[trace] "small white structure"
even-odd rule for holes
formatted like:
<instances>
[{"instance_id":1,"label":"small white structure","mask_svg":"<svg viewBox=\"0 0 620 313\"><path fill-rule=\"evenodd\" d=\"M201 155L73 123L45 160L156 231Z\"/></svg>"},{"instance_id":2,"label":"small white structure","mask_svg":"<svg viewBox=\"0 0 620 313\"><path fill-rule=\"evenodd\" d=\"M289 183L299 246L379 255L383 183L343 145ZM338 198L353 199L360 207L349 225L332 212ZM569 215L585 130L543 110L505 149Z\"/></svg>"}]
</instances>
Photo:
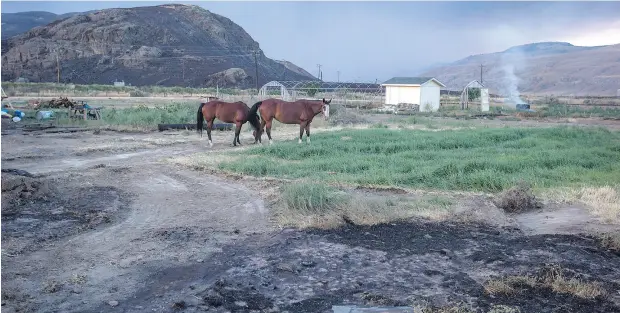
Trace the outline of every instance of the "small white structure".
<instances>
[{"instance_id":1,"label":"small white structure","mask_svg":"<svg viewBox=\"0 0 620 313\"><path fill-rule=\"evenodd\" d=\"M125 86L125 82L123 81L115 81L114 84L115 87L123 87Z\"/></svg>"},{"instance_id":2,"label":"small white structure","mask_svg":"<svg viewBox=\"0 0 620 313\"><path fill-rule=\"evenodd\" d=\"M462 92L460 98L461 109L469 108L470 103L474 104L476 99L470 99L470 93L475 89L479 89L480 93L477 99L481 100L480 101L480 110L483 112L488 112L490 108L489 105L489 91L480 81L474 80L469 83L464 87Z\"/></svg>"},{"instance_id":3,"label":"small white structure","mask_svg":"<svg viewBox=\"0 0 620 313\"><path fill-rule=\"evenodd\" d=\"M440 89L447 87L442 83L431 77L394 77L382 84L385 88L385 105L396 105L400 103L408 103L418 105L420 112L433 112L438 110L440 106Z\"/></svg>"}]
</instances>

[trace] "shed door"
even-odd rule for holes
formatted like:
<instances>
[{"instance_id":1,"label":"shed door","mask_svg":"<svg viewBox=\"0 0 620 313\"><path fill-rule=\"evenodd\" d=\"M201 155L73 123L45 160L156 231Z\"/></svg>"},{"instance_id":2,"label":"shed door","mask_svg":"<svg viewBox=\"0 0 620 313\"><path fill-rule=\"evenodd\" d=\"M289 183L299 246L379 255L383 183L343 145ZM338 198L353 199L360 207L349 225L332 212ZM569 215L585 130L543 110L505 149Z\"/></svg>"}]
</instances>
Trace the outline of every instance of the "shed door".
<instances>
[{"instance_id":1,"label":"shed door","mask_svg":"<svg viewBox=\"0 0 620 313\"><path fill-rule=\"evenodd\" d=\"M489 111L489 92L488 88L481 88L481 111L485 112L488 111Z\"/></svg>"}]
</instances>

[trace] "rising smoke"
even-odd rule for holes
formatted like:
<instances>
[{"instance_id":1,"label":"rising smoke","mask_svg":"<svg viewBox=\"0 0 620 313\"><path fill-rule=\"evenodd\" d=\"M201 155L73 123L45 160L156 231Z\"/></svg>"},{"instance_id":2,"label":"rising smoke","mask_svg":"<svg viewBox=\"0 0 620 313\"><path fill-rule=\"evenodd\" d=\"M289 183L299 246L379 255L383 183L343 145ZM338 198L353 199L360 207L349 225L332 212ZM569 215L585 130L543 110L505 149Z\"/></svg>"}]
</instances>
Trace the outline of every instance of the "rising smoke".
<instances>
[{"instance_id":1,"label":"rising smoke","mask_svg":"<svg viewBox=\"0 0 620 313\"><path fill-rule=\"evenodd\" d=\"M516 73L517 70L523 68L524 62L525 60L523 51L518 48L514 48L502 53L501 60L503 74L503 92L508 98L510 103L506 103L514 106L525 103L520 96L520 93L518 87L520 80Z\"/></svg>"}]
</instances>

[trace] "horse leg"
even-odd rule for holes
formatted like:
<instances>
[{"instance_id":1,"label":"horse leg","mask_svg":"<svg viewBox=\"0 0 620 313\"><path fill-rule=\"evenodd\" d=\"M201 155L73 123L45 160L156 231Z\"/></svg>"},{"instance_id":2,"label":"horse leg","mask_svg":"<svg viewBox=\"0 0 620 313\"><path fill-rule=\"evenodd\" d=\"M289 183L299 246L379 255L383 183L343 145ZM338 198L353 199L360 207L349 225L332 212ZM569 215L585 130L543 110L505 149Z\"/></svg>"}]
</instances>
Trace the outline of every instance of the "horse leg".
<instances>
[{"instance_id":1,"label":"horse leg","mask_svg":"<svg viewBox=\"0 0 620 313\"><path fill-rule=\"evenodd\" d=\"M235 132L235 136L233 140L233 146L237 146L237 143L241 144L239 140L239 136L241 131L242 124L239 122L237 122L236 125Z\"/></svg>"},{"instance_id":2,"label":"horse leg","mask_svg":"<svg viewBox=\"0 0 620 313\"><path fill-rule=\"evenodd\" d=\"M298 143L300 144L302 143L302 139L305 127L306 127L307 123L301 122L300 125L300 132L299 139Z\"/></svg>"},{"instance_id":3,"label":"horse leg","mask_svg":"<svg viewBox=\"0 0 620 313\"><path fill-rule=\"evenodd\" d=\"M310 143L310 123L307 123L307 124L305 128L307 139L307 143Z\"/></svg>"},{"instance_id":4,"label":"horse leg","mask_svg":"<svg viewBox=\"0 0 620 313\"><path fill-rule=\"evenodd\" d=\"M272 124L272 120L268 120L270 121L266 121L265 125L265 129L269 140L269 144L272 144L271 130Z\"/></svg>"},{"instance_id":5,"label":"horse leg","mask_svg":"<svg viewBox=\"0 0 620 313\"><path fill-rule=\"evenodd\" d=\"M207 121L207 129L208 141L211 148L213 146L211 134L211 131L213 124L215 118L211 118L213 119Z\"/></svg>"},{"instance_id":6,"label":"horse leg","mask_svg":"<svg viewBox=\"0 0 620 313\"><path fill-rule=\"evenodd\" d=\"M253 135L254 133L255 140L254 144L258 143L259 141L262 145L262 133L264 129L265 125L265 121L261 116L260 121L260 127L261 128L254 130Z\"/></svg>"}]
</instances>

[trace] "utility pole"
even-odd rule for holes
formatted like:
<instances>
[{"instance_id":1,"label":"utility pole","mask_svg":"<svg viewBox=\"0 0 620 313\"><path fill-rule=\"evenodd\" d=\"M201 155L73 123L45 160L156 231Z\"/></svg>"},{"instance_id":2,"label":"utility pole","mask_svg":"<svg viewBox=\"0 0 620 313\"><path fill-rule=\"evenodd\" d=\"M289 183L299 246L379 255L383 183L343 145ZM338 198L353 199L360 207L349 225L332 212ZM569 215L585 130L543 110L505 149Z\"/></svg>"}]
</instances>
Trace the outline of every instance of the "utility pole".
<instances>
[{"instance_id":1,"label":"utility pole","mask_svg":"<svg viewBox=\"0 0 620 313\"><path fill-rule=\"evenodd\" d=\"M56 50L56 54L57 68L57 83L61 82L60 81L60 70L59 61L58 50Z\"/></svg>"},{"instance_id":2,"label":"utility pole","mask_svg":"<svg viewBox=\"0 0 620 313\"><path fill-rule=\"evenodd\" d=\"M321 66L322 66L321 64L317 64L318 70L318 76L316 76L320 79L318 80L322 80L321 73Z\"/></svg>"},{"instance_id":3,"label":"utility pole","mask_svg":"<svg viewBox=\"0 0 620 313\"><path fill-rule=\"evenodd\" d=\"M258 50L256 50L254 51L255 69L255 77L256 75L255 82L256 87L257 93L259 89L258 86L258 71L257 60Z\"/></svg>"},{"instance_id":4,"label":"utility pole","mask_svg":"<svg viewBox=\"0 0 620 313\"><path fill-rule=\"evenodd\" d=\"M181 59L182 67L182 79L184 85L185 77L184 59Z\"/></svg>"},{"instance_id":5,"label":"utility pole","mask_svg":"<svg viewBox=\"0 0 620 313\"><path fill-rule=\"evenodd\" d=\"M337 82L340 82L340 78L339 80L340 75L340 71L337 71Z\"/></svg>"},{"instance_id":6,"label":"utility pole","mask_svg":"<svg viewBox=\"0 0 620 313\"><path fill-rule=\"evenodd\" d=\"M481 63L480 68L480 84L483 84L483 79L482 81L483 73L483 67L484 67Z\"/></svg>"}]
</instances>

